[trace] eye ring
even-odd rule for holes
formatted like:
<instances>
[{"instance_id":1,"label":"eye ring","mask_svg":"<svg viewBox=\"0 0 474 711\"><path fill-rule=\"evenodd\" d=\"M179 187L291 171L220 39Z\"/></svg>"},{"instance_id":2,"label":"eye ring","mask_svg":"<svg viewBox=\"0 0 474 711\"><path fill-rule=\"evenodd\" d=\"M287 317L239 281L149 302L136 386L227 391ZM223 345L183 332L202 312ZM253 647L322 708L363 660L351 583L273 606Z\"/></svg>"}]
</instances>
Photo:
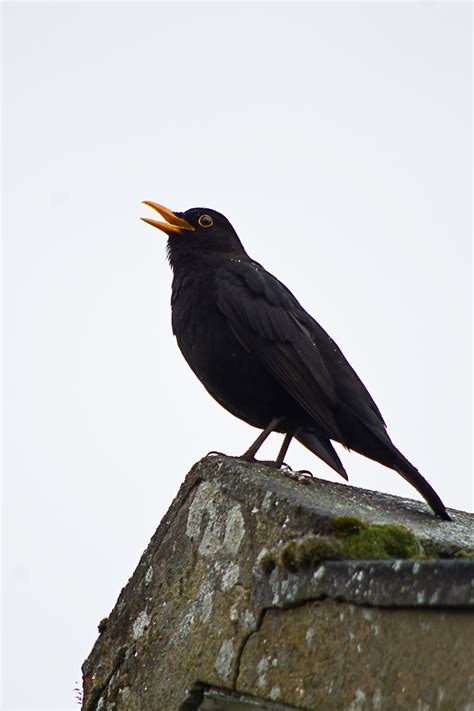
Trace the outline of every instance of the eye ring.
<instances>
[{"instance_id":1,"label":"eye ring","mask_svg":"<svg viewBox=\"0 0 474 711\"><path fill-rule=\"evenodd\" d=\"M204 214L199 217L198 222L201 227L206 227L204 228L211 227L213 224L213 220L211 216L207 214Z\"/></svg>"}]
</instances>

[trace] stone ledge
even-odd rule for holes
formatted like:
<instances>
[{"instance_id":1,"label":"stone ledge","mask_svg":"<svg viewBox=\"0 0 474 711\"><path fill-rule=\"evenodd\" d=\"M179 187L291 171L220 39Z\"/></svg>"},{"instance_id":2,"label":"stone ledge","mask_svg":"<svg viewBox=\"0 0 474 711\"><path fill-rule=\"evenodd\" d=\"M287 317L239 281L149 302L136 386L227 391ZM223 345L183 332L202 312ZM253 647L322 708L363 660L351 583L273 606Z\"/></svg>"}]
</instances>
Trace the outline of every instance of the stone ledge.
<instances>
[{"instance_id":1,"label":"stone ledge","mask_svg":"<svg viewBox=\"0 0 474 711\"><path fill-rule=\"evenodd\" d=\"M321 564L313 571L302 571L294 574L275 568L269 576L255 568L252 590L255 600L263 607L290 607L303 601L318 600L328 598L360 605L395 608L402 607L435 607L467 608L474 607L474 562L463 560L415 561L396 560L392 561L327 561Z\"/></svg>"},{"instance_id":2,"label":"stone ledge","mask_svg":"<svg viewBox=\"0 0 474 711\"><path fill-rule=\"evenodd\" d=\"M207 457L191 470L116 604L84 666L84 711L190 711L211 708L220 694L237 708L258 708L348 710L366 709L400 711L410 708L468 709L474 702L469 648L474 637L474 616L470 610L474 562L465 560L327 561L291 573L278 566L266 574L261 566L262 553L309 536L330 535L338 516L354 516L368 524L400 524L410 529L431 556L451 556L474 549L474 515L450 510L454 522L439 521L423 503L320 480L304 484L258 464L248 464L226 457ZM421 657L430 661L426 668L416 663Z\"/></svg>"}]
</instances>

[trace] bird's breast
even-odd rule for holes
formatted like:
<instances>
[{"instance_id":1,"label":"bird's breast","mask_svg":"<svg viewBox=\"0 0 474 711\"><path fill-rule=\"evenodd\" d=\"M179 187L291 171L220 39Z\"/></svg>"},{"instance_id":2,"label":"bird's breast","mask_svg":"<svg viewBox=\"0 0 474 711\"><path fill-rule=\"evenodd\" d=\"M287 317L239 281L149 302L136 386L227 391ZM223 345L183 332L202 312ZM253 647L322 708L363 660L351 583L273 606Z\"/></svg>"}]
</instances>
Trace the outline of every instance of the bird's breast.
<instances>
[{"instance_id":1,"label":"bird's breast","mask_svg":"<svg viewBox=\"0 0 474 711\"><path fill-rule=\"evenodd\" d=\"M208 274L204 277L192 279L182 279L173 284L172 299L172 325L179 347L188 363L201 380L205 379L212 381L225 372L227 376L233 362L242 356L243 349L231 332L226 319L218 308L212 274Z\"/></svg>"},{"instance_id":2,"label":"bird's breast","mask_svg":"<svg viewBox=\"0 0 474 711\"><path fill-rule=\"evenodd\" d=\"M239 342L232 331L226 318L218 308L212 273L203 277L174 279L172 294L172 326L180 349L188 364L211 395L223 406L233 414L258 427L264 427L273 416L274 400L280 388L272 376L254 355L248 352ZM258 416L254 415L256 401L259 401Z\"/></svg>"}]
</instances>

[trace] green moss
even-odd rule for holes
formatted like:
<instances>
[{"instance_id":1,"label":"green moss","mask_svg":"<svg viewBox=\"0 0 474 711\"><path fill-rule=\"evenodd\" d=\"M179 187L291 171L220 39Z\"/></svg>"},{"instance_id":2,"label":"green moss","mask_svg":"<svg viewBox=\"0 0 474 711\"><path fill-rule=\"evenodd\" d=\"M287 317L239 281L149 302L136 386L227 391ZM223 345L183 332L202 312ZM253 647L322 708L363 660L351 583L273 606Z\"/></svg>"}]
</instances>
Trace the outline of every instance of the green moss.
<instances>
[{"instance_id":1,"label":"green moss","mask_svg":"<svg viewBox=\"0 0 474 711\"><path fill-rule=\"evenodd\" d=\"M108 617L105 617L101 619L98 625L98 629L99 633L103 633L105 630L107 626L108 622Z\"/></svg>"},{"instance_id":2,"label":"green moss","mask_svg":"<svg viewBox=\"0 0 474 711\"><path fill-rule=\"evenodd\" d=\"M333 523L333 531L335 536L346 536L356 534L368 527L368 524L353 516L338 516Z\"/></svg>"},{"instance_id":3,"label":"green moss","mask_svg":"<svg viewBox=\"0 0 474 711\"><path fill-rule=\"evenodd\" d=\"M280 550L280 562L283 567L292 572L309 567L322 560L334 560L344 558L343 552L340 542L334 538L323 536L308 536L303 538L290 541Z\"/></svg>"},{"instance_id":4,"label":"green moss","mask_svg":"<svg viewBox=\"0 0 474 711\"><path fill-rule=\"evenodd\" d=\"M461 549L454 554L454 558L461 559L474 560L474 550Z\"/></svg>"},{"instance_id":5,"label":"green moss","mask_svg":"<svg viewBox=\"0 0 474 711\"><path fill-rule=\"evenodd\" d=\"M417 538L408 528L397 524L366 524L354 517L337 517L334 522L334 535L341 540L344 557L355 560L372 559L405 559L424 555L424 550Z\"/></svg>"},{"instance_id":6,"label":"green moss","mask_svg":"<svg viewBox=\"0 0 474 711\"><path fill-rule=\"evenodd\" d=\"M423 546L425 554L433 558L440 559L450 559L456 556L457 549L458 548L448 544L440 544L428 539L423 541Z\"/></svg>"},{"instance_id":7,"label":"green moss","mask_svg":"<svg viewBox=\"0 0 474 711\"><path fill-rule=\"evenodd\" d=\"M276 565L275 555L270 552L266 552L261 556L259 560L259 564L262 570L266 574L270 574Z\"/></svg>"},{"instance_id":8,"label":"green moss","mask_svg":"<svg viewBox=\"0 0 474 711\"><path fill-rule=\"evenodd\" d=\"M390 560L397 559L428 560L438 558L440 554L430 548L429 541L425 547L408 528L398 524L368 524L355 517L343 516L335 519L333 523L332 535L310 535L288 541L282 548L268 551L260 558L259 563L264 573L270 573L277 564L290 572L294 572L311 567L324 560ZM460 550L452 553L447 557L474 560L474 550Z\"/></svg>"}]
</instances>

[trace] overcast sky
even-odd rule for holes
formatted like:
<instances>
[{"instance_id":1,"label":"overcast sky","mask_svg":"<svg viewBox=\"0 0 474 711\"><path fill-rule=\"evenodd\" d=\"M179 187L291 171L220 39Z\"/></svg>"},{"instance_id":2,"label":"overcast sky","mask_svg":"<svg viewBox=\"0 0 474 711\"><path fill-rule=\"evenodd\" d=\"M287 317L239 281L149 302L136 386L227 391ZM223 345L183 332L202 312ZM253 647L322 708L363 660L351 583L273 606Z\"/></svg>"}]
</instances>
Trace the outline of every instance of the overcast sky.
<instances>
[{"instance_id":1,"label":"overcast sky","mask_svg":"<svg viewBox=\"0 0 474 711\"><path fill-rule=\"evenodd\" d=\"M210 450L241 454L257 433L225 412L210 398L185 363L172 336L170 324L170 272L165 257L165 236L137 219L150 212L139 201L150 198L178 211L203 204L223 212L232 222L249 253L280 278L336 340L379 404L394 442L426 476L448 506L472 509L470 285L471 145L470 4L183 4L5 3L4 11L6 177L5 248L6 422L4 498L5 543L4 568L5 637L3 709L74 709L74 683L80 680L80 666L96 638L98 621L108 614L191 465ZM353 485L414 497L417 493L395 473L354 454L340 453ZM329 468L295 442L286 461L336 481ZM262 454L274 458L282 439L274 434Z\"/></svg>"}]
</instances>

